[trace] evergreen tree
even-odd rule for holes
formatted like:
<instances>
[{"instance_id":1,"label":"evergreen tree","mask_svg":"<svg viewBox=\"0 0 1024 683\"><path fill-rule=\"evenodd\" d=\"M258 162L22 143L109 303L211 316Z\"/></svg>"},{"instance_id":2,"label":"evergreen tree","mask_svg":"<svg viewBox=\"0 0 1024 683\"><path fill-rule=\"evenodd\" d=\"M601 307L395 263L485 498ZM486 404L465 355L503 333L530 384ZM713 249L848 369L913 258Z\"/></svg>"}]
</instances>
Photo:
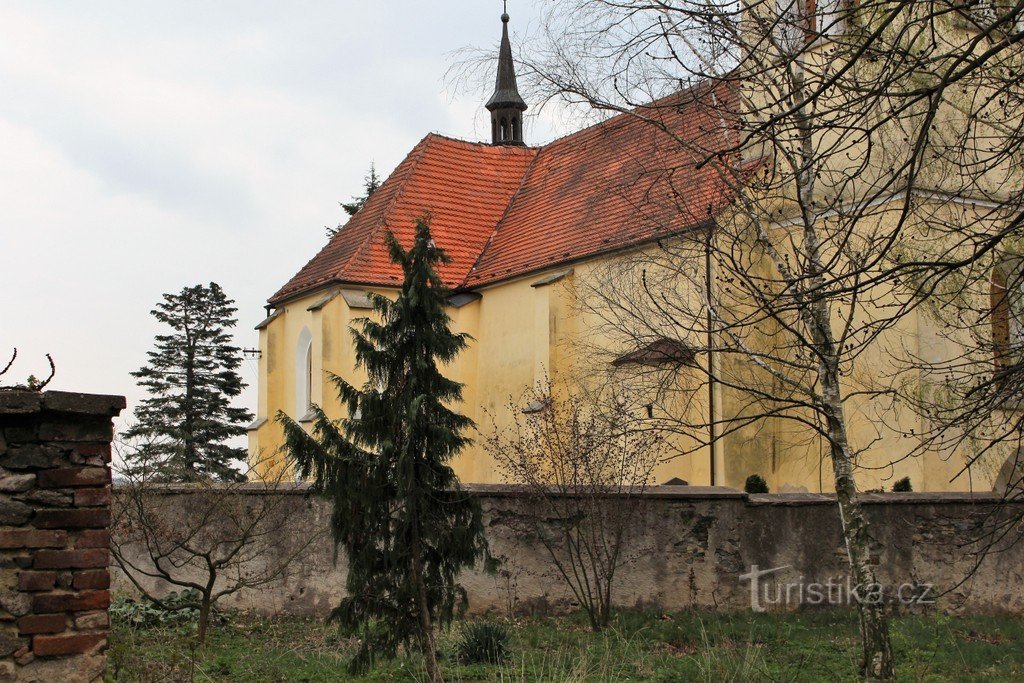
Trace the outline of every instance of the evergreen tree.
<instances>
[{"instance_id":1,"label":"evergreen tree","mask_svg":"<svg viewBox=\"0 0 1024 683\"><path fill-rule=\"evenodd\" d=\"M380 320L361 319L352 331L358 365L366 370L368 379L360 390L336 376L332 378L351 417L332 423L318 406L312 436L282 413L277 417L284 425L287 448L304 477L313 479L315 490L333 501L332 529L349 560L346 597L330 616L348 633L361 636L362 646L352 663L352 672L365 670L377 656L393 658L399 645L416 640L425 658L429 680L440 681L435 654L434 625L445 626L466 604L465 591L455 582L459 572L487 554L479 505L462 490L448 462L470 441L462 433L473 425L470 419L447 408L461 400L462 385L443 376L438 366L454 359L467 345L468 335L452 333L444 306L448 292L434 269L447 258L431 239L428 222L419 220L413 248L406 252L389 232L390 257L403 268L404 280L396 300L372 294L373 306Z\"/></svg>"},{"instance_id":2,"label":"evergreen tree","mask_svg":"<svg viewBox=\"0 0 1024 683\"><path fill-rule=\"evenodd\" d=\"M356 214L363 206L368 199L381 185L381 181L375 170L375 166L371 161L371 164L368 175L364 177L364 192L362 196L355 197L348 203L341 202L340 205L346 213L350 217ZM325 230L328 238L332 238L344 227L340 224L334 228L326 227Z\"/></svg>"},{"instance_id":3,"label":"evergreen tree","mask_svg":"<svg viewBox=\"0 0 1024 683\"><path fill-rule=\"evenodd\" d=\"M236 323L233 302L216 283L183 288L179 294L163 294L163 300L151 312L156 319L171 328L171 333L156 336L155 350L148 352L148 363L132 374L150 394L134 410L136 422L123 436L147 444L137 454L126 457L128 467L158 468L160 477L169 480L190 480L212 477L223 480L237 480L241 475L230 463L246 458L246 449L229 446L225 441L245 434L245 423L252 420L252 414L245 408L231 407L231 401L246 387L237 371L241 363L240 349L232 345L230 331Z\"/></svg>"}]
</instances>

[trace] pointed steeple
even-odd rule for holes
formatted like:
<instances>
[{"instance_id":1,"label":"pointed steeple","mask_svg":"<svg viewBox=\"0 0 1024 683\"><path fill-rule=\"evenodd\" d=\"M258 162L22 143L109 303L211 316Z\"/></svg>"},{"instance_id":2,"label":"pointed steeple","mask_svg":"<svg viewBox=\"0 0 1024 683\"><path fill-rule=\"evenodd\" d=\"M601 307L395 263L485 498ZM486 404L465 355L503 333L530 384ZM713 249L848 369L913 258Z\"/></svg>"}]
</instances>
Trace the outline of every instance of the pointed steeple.
<instances>
[{"instance_id":1,"label":"pointed steeple","mask_svg":"<svg viewBox=\"0 0 1024 683\"><path fill-rule=\"evenodd\" d=\"M522 133L522 113L527 109L527 105L518 92L514 64L508 31L509 16L506 10L500 18L503 24L495 91L485 106L491 113L492 131L492 145L524 145Z\"/></svg>"}]
</instances>

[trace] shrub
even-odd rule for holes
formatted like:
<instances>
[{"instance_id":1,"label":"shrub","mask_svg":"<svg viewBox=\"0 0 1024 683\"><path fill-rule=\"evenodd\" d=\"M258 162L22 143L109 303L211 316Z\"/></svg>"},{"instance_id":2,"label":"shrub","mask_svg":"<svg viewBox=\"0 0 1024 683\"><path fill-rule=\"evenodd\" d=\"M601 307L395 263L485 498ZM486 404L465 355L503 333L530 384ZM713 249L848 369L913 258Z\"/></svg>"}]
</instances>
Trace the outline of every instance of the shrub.
<instances>
[{"instance_id":1,"label":"shrub","mask_svg":"<svg viewBox=\"0 0 1024 683\"><path fill-rule=\"evenodd\" d=\"M769 493L769 488L767 483L764 478L757 474L753 474L748 476L745 482L744 487L745 492L749 494Z\"/></svg>"},{"instance_id":2,"label":"shrub","mask_svg":"<svg viewBox=\"0 0 1024 683\"><path fill-rule=\"evenodd\" d=\"M893 484L892 491L895 492L913 492L911 481L909 476L898 480Z\"/></svg>"},{"instance_id":3,"label":"shrub","mask_svg":"<svg viewBox=\"0 0 1024 683\"><path fill-rule=\"evenodd\" d=\"M173 592L162 598L161 602L165 605L167 609L146 598L140 600L128 599L117 600L110 607L111 617L135 628L148 628L183 624L198 620L199 610L191 606L199 593L194 589L188 589L178 592Z\"/></svg>"},{"instance_id":4,"label":"shrub","mask_svg":"<svg viewBox=\"0 0 1024 683\"><path fill-rule=\"evenodd\" d=\"M498 623L492 622L473 622L463 626L456 645L456 654L459 661L467 664L480 663L500 664L505 658L508 651L507 644L509 633L506 627Z\"/></svg>"}]
</instances>

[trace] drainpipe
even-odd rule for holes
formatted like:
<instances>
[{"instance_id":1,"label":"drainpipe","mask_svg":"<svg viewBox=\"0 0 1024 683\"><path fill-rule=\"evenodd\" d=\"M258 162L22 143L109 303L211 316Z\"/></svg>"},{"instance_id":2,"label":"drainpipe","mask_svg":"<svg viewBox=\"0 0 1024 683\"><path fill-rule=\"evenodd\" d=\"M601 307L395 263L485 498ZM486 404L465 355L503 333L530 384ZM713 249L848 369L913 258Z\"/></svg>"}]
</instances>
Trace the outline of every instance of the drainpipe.
<instances>
[{"instance_id":1,"label":"drainpipe","mask_svg":"<svg viewBox=\"0 0 1024 683\"><path fill-rule=\"evenodd\" d=\"M713 224L710 224L706 230L705 247L705 267L707 306L706 320L707 330L707 346L709 418L708 431L709 436L710 480L710 485L714 487L717 483L716 468L716 429L714 355L713 349L714 337L712 332L713 324L713 317L711 305L712 299L712 264L711 253Z\"/></svg>"}]
</instances>

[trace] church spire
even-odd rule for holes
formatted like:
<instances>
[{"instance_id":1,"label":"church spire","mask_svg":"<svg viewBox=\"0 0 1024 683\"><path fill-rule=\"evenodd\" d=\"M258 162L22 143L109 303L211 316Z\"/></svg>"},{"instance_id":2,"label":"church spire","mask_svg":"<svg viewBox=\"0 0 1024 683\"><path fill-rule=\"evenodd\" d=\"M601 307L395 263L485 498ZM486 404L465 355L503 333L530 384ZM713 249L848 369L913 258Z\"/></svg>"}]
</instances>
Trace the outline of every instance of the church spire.
<instances>
[{"instance_id":1,"label":"church spire","mask_svg":"<svg viewBox=\"0 0 1024 683\"><path fill-rule=\"evenodd\" d=\"M522 113L528 108L518 91L514 66L508 31L509 16L506 10L500 18L503 24L495 91L485 106L491 113L492 133L492 143L496 145L524 145L522 133Z\"/></svg>"}]
</instances>

